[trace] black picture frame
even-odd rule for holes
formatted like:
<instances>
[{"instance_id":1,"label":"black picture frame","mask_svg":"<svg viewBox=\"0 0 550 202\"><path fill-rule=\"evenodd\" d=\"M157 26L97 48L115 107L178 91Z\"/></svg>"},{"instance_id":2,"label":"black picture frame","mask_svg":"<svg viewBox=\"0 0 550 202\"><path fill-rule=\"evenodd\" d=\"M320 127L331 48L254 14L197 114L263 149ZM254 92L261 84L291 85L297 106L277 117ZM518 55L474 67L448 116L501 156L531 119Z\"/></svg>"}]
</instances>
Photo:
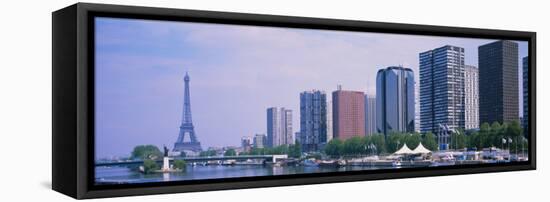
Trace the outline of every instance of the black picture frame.
<instances>
[{"instance_id":1,"label":"black picture frame","mask_svg":"<svg viewBox=\"0 0 550 202\"><path fill-rule=\"evenodd\" d=\"M187 192L312 184L433 176L528 170L536 170L536 32L530 32L437 26L343 20L220 12L143 7L82 3L78 3L52 13L52 79L53 93L52 106L53 110L52 137L52 189L77 199L122 196ZM488 38L528 41L529 47L529 87L529 160L525 162L497 164L467 165L431 168L406 168L395 170L376 170L333 173L301 174L282 176L269 176L172 182L100 186L94 185L94 117L94 46L93 35L94 31L93 20L97 16L104 16L122 18L163 20L265 26L334 30L459 37Z\"/></svg>"}]
</instances>

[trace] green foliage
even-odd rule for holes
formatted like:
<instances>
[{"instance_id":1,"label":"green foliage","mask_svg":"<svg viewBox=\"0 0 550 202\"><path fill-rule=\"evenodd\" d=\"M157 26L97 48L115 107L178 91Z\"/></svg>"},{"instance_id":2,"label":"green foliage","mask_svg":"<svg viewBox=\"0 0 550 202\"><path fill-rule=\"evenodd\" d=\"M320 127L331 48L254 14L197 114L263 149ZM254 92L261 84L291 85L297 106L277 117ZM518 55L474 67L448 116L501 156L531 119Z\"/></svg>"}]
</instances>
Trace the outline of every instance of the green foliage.
<instances>
[{"instance_id":1,"label":"green foliage","mask_svg":"<svg viewBox=\"0 0 550 202\"><path fill-rule=\"evenodd\" d=\"M449 147L450 146L451 149L462 149L467 147L467 139L464 133L465 132L459 131L461 132L451 134L450 138L451 138Z\"/></svg>"},{"instance_id":2,"label":"green foliage","mask_svg":"<svg viewBox=\"0 0 550 202\"><path fill-rule=\"evenodd\" d=\"M229 149L225 151L224 156L236 156L237 155L235 150L233 149Z\"/></svg>"},{"instance_id":3,"label":"green foliage","mask_svg":"<svg viewBox=\"0 0 550 202\"><path fill-rule=\"evenodd\" d=\"M141 160L150 159L155 159L160 158L164 155L163 154L156 146L152 145L140 145L135 147L134 146L133 152L132 150L131 157L134 159L143 159Z\"/></svg>"},{"instance_id":4,"label":"green foliage","mask_svg":"<svg viewBox=\"0 0 550 202\"><path fill-rule=\"evenodd\" d=\"M410 134L405 134L404 140L407 144L407 146L411 149L413 149L417 147L421 141L422 139L420 134L418 133L414 133Z\"/></svg>"},{"instance_id":5,"label":"green foliage","mask_svg":"<svg viewBox=\"0 0 550 202\"><path fill-rule=\"evenodd\" d=\"M428 149L432 151L434 151L438 150L438 146L437 142L436 137L432 132L428 132L424 135L422 143Z\"/></svg>"},{"instance_id":6,"label":"green foliage","mask_svg":"<svg viewBox=\"0 0 550 202\"><path fill-rule=\"evenodd\" d=\"M354 136L354 137L347 139L343 144L343 154L346 155L352 155L350 156L358 155L366 152L366 145L364 145L364 142L360 136Z\"/></svg>"},{"instance_id":7,"label":"green foliage","mask_svg":"<svg viewBox=\"0 0 550 202\"><path fill-rule=\"evenodd\" d=\"M343 141L337 138L333 138L335 139L330 140L325 147L324 151L325 153L326 154L333 157L340 157L343 153L343 145L344 145Z\"/></svg>"},{"instance_id":8,"label":"green foliage","mask_svg":"<svg viewBox=\"0 0 550 202\"><path fill-rule=\"evenodd\" d=\"M494 122L490 125L486 123L481 124L479 131L474 133L466 138L465 143L468 147L473 148L480 149L494 146L505 149L509 149L513 152L518 152L523 143L523 139L521 137L523 131L519 122L520 121L512 121L501 124L498 122ZM460 142L460 138L458 141Z\"/></svg>"},{"instance_id":9,"label":"green foliage","mask_svg":"<svg viewBox=\"0 0 550 202\"><path fill-rule=\"evenodd\" d=\"M155 161L150 159L146 159L143 161L144 173L148 174L154 172L154 171L159 169L159 167Z\"/></svg>"},{"instance_id":10,"label":"green foliage","mask_svg":"<svg viewBox=\"0 0 550 202\"><path fill-rule=\"evenodd\" d=\"M406 138L405 134L401 133L393 132L389 134L387 145L388 151L388 152L393 153L395 152L403 146L406 142Z\"/></svg>"},{"instance_id":11,"label":"green foliage","mask_svg":"<svg viewBox=\"0 0 550 202\"><path fill-rule=\"evenodd\" d=\"M243 152L238 155L279 155L286 154L290 157L299 158L301 155L302 150L300 144L291 144L289 145L282 145L272 148L251 148L249 152Z\"/></svg>"},{"instance_id":12,"label":"green foliage","mask_svg":"<svg viewBox=\"0 0 550 202\"><path fill-rule=\"evenodd\" d=\"M289 145L288 150L289 150L288 153L289 157L296 158L300 158L302 153L301 145L297 142L297 144L291 145Z\"/></svg>"},{"instance_id":13,"label":"green foliage","mask_svg":"<svg viewBox=\"0 0 550 202\"><path fill-rule=\"evenodd\" d=\"M179 160L174 160L173 165L174 168L177 169L186 170L186 164L185 160L177 159Z\"/></svg>"},{"instance_id":14,"label":"green foliage","mask_svg":"<svg viewBox=\"0 0 550 202\"><path fill-rule=\"evenodd\" d=\"M369 137L369 143L371 143L376 146L375 152L376 150L377 154L385 153L387 152L387 148L385 138L386 137L382 134L374 134L370 136Z\"/></svg>"},{"instance_id":15,"label":"green foliage","mask_svg":"<svg viewBox=\"0 0 550 202\"><path fill-rule=\"evenodd\" d=\"M265 152L264 148L252 148L249 153L251 155L264 155L265 153Z\"/></svg>"},{"instance_id":16,"label":"green foliage","mask_svg":"<svg viewBox=\"0 0 550 202\"><path fill-rule=\"evenodd\" d=\"M216 151L214 150L210 150L210 149L206 151L201 151L199 154L199 156L204 157L216 156Z\"/></svg>"}]
</instances>

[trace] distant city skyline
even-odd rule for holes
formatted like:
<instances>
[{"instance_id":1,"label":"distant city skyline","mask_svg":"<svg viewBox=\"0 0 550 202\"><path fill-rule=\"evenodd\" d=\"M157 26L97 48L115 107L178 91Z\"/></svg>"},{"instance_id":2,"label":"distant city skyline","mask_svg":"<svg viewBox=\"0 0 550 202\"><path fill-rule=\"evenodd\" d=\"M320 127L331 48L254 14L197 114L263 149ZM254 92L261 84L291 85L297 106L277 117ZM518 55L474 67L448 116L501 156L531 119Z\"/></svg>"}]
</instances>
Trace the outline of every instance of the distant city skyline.
<instances>
[{"instance_id":1,"label":"distant city skyline","mask_svg":"<svg viewBox=\"0 0 550 202\"><path fill-rule=\"evenodd\" d=\"M376 97L376 72L384 67L400 65L411 68L418 80L418 53L446 45L460 46L465 49L465 64L477 66L477 48L494 40L335 31L210 24L104 18L96 18L96 157L128 156L134 146L142 144L171 145L176 141L181 120L183 97L183 77L187 70L193 79L191 86L193 121L197 137L205 149L212 146L240 146L241 137L267 133L265 117L267 107L278 106L299 112L300 92L313 89L329 92L335 91L340 84L346 90L360 91ZM527 55L527 42L519 42L519 60ZM293 131L299 131L299 114L292 118ZM332 97L327 95L327 103L332 101ZM523 70L518 67L518 76Z\"/></svg>"}]
</instances>

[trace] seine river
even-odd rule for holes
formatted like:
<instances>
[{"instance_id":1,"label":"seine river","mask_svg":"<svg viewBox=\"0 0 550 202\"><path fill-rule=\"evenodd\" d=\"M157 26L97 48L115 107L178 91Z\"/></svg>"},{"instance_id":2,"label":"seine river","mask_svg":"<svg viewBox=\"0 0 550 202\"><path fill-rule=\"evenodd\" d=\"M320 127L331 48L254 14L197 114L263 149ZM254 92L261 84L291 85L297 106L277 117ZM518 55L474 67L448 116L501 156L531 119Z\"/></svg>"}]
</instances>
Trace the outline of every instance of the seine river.
<instances>
[{"instance_id":1,"label":"seine river","mask_svg":"<svg viewBox=\"0 0 550 202\"><path fill-rule=\"evenodd\" d=\"M260 176L283 175L294 174L313 173L328 172L347 171L360 170L381 169L376 167L347 166L343 167L318 167L296 166L289 166L277 167L273 166L247 165L226 166L222 165L190 166L190 164L187 168L186 172L163 173L145 174L124 167L96 167L96 183L108 184L115 183L132 183L155 182L169 181L190 180L205 179L228 178L233 178L255 176Z\"/></svg>"}]
</instances>

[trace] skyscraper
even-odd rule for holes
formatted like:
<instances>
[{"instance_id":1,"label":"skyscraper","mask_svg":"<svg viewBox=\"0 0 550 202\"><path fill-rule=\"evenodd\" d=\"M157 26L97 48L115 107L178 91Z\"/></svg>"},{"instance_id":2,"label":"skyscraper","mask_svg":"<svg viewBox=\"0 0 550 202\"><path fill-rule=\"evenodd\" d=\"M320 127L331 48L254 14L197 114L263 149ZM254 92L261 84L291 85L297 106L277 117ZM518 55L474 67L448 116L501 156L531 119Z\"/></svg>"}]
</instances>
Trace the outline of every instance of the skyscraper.
<instances>
[{"instance_id":1,"label":"skyscraper","mask_svg":"<svg viewBox=\"0 0 550 202\"><path fill-rule=\"evenodd\" d=\"M377 132L385 134L386 136L393 131L398 132L413 132L414 130L414 81L414 74L412 70L408 68L398 67L393 66L384 69L380 69L377 74L376 91L376 100L377 110L376 114L377 118Z\"/></svg>"},{"instance_id":2,"label":"skyscraper","mask_svg":"<svg viewBox=\"0 0 550 202\"><path fill-rule=\"evenodd\" d=\"M281 108L281 122L280 120L281 126L281 137L279 146L280 145L289 144L293 144L295 143L294 138L293 126L292 122L293 117L292 114L292 110L283 108Z\"/></svg>"},{"instance_id":3,"label":"skyscraper","mask_svg":"<svg viewBox=\"0 0 550 202\"><path fill-rule=\"evenodd\" d=\"M415 89L414 94L416 95L415 98L415 102L414 106L415 108L415 117L414 121L415 121L414 127L414 131L416 132L420 132L420 96L420 89L418 81L415 81Z\"/></svg>"},{"instance_id":4,"label":"skyscraper","mask_svg":"<svg viewBox=\"0 0 550 202\"><path fill-rule=\"evenodd\" d=\"M253 143L255 148L264 148L266 145L266 140L267 138L265 134L257 134L254 136Z\"/></svg>"},{"instance_id":5,"label":"skyscraper","mask_svg":"<svg viewBox=\"0 0 550 202\"><path fill-rule=\"evenodd\" d=\"M365 134L366 136L375 134L376 132L376 97L367 95L365 95Z\"/></svg>"},{"instance_id":6,"label":"skyscraper","mask_svg":"<svg viewBox=\"0 0 550 202\"><path fill-rule=\"evenodd\" d=\"M327 106L327 141L328 143L333 137L333 120L332 105L332 101L328 101Z\"/></svg>"},{"instance_id":7,"label":"skyscraper","mask_svg":"<svg viewBox=\"0 0 550 202\"><path fill-rule=\"evenodd\" d=\"M420 94L420 128L421 132L437 132L440 126L446 126L450 129L460 128L464 128L465 124L464 63L464 48L447 45L442 47L427 51L419 54L420 62L419 68Z\"/></svg>"},{"instance_id":8,"label":"skyscraper","mask_svg":"<svg viewBox=\"0 0 550 202\"><path fill-rule=\"evenodd\" d=\"M280 116L279 112L276 107L272 107L267 109L267 137L266 146L268 147L272 147L276 146L280 144L279 140L280 140L281 133L280 128Z\"/></svg>"},{"instance_id":9,"label":"skyscraper","mask_svg":"<svg viewBox=\"0 0 550 202\"><path fill-rule=\"evenodd\" d=\"M479 91L478 87L479 83L478 68L475 66L465 65L465 73L464 75L465 85L464 89L465 93L465 129L470 129L479 128Z\"/></svg>"},{"instance_id":10,"label":"skyscraper","mask_svg":"<svg viewBox=\"0 0 550 202\"><path fill-rule=\"evenodd\" d=\"M316 151L320 149L327 141L327 128L326 121L327 117L326 94L321 91L314 90L312 91L305 91L300 94L300 133L299 141L302 146L302 151Z\"/></svg>"},{"instance_id":11,"label":"skyscraper","mask_svg":"<svg viewBox=\"0 0 550 202\"><path fill-rule=\"evenodd\" d=\"M479 119L480 123L492 123L496 121L502 123L517 120L519 119L518 70L518 43L510 41L497 41L484 45L478 47L479 71Z\"/></svg>"},{"instance_id":12,"label":"skyscraper","mask_svg":"<svg viewBox=\"0 0 550 202\"><path fill-rule=\"evenodd\" d=\"M287 109L283 108L278 109L277 107L272 107L267 109L267 146L272 147L287 144L292 144L294 143L292 123L292 110Z\"/></svg>"},{"instance_id":13,"label":"skyscraper","mask_svg":"<svg viewBox=\"0 0 550 202\"><path fill-rule=\"evenodd\" d=\"M253 138L248 136L245 136L241 138L241 148L242 146L243 151L248 152L252 148L253 144Z\"/></svg>"},{"instance_id":14,"label":"skyscraper","mask_svg":"<svg viewBox=\"0 0 550 202\"><path fill-rule=\"evenodd\" d=\"M523 134L525 135L529 134L529 93L529 56L525 56L522 61L523 65Z\"/></svg>"},{"instance_id":15,"label":"skyscraper","mask_svg":"<svg viewBox=\"0 0 550 202\"><path fill-rule=\"evenodd\" d=\"M342 140L350 138L354 136L364 136L365 132L365 102L364 93L357 91L346 91L341 89L341 86L339 86L337 91L332 92L332 99L333 103L332 107L333 117L333 132L334 138L338 138Z\"/></svg>"}]
</instances>

